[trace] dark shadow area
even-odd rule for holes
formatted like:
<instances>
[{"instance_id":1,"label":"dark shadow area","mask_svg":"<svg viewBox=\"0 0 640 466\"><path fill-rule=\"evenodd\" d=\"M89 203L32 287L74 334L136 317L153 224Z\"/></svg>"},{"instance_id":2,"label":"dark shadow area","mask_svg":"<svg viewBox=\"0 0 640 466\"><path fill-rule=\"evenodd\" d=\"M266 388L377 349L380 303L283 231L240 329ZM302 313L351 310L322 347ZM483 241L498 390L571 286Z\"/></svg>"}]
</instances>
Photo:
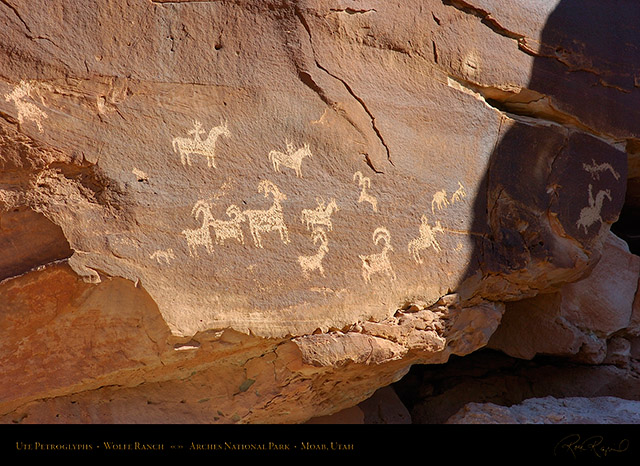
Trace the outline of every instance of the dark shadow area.
<instances>
[{"instance_id":1,"label":"dark shadow area","mask_svg":"<svg viewBox=\"0 0 640 466\"><path fill-rule=\"evenodd\" d=\"M546 98L534 106L507 100L489 102L513 118L502 122L500 138L490 158L488 168L474 203L473 231L478 233L474 252L458 287L463 299L480 298L501 301L517 299L523 284L543 292L558 276L545 282L545 275L560 269L569 271L560 279L579 279L586 266L578 259L584 250L592 263L599 258L599 238L612 223L612 231L628 242L632 252L638 253L640 245L640 208L624 204L627 185L627 154L618 148L640 138L640 3L629 0L606 2L598 0L561 0L548 18L536 51L528 89ZM545 396L620 396L638 399L637 391L614 366L592 366L576 364L560 357L537 357L531 361L519 360L493 350L482 350L465 357L452 357L446 365L415 366L394 388L411 413L414 423L441 423L469 402L491 402L503 405L519 403L527 398Z\"/></svg>"}]
</instances>

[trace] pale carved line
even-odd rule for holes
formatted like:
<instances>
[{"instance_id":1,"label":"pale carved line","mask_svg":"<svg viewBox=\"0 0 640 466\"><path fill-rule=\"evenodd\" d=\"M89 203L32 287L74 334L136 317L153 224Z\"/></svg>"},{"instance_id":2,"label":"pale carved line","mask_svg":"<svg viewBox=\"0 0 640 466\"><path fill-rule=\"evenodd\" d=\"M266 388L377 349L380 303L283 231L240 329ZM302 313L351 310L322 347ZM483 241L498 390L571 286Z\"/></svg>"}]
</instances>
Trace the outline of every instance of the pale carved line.
<instances>
[{"instance_id":1,"label":"pale carved line","mask_svg":"<svg viewBox=\"0 0 640 466\"><path fill-rule=\"evenodd\" d=\"M5 95L5 101L13 101L16 107L18 114L18 120L21 125L27 120L33 121L37 126L39 132L43 132L42 119L45 118L49 118L47 114L35 105L24 99L31 98L32 85L22 80L13 90L11 93Z\"/></svg>"},{"instance_id":2,"label":"pale carved line","mask_svg":"<svg viewBox=\"0 0 640 466\"><path fill-rule=\"evenodd\" d=\"M314 245L320 242L316 254L309 256L299 256L298 261L302 269L304 275L308 280L311 271L318 270L323 278L325 275L323 264L323 260L325 256L329 252L327 235L325 231L320 228L313 229L312 236Z\"/></svg>"},{"instance_id":3,"label":"pale carved line","mask_svg":"<svg viewBox=\"0 0 640 466\"><path fill-rule=\"evenodd\" d=\"M383 227L377 227L373 234L373 240L376 245L382 241L384 244L381 252L368 255L359 255L359 257L362 261L362 276L368 284L371 280L371 276L375 274L385 274L392 280L396 280L396 276L387 253L393 250L389 231Z\"/></svg>"},{"instance_id":4,"label":"pale carved line","mask_svg":"<svg viewBox=\"0 0 640 466\"><path fill-rule=\"evenodd\" d=\"M319 225L323 225L327 227L330 232L334 229L331 221L331 215L339 209L334 198L329 203L325 205L325 201L320 198L316 198L317 205L316 209L303 209L301 215L302 222L306 224L307 229L313 229Z\"/></svg>"},{"instance_id":5,"label":"pale carved line","mask_svg":"<svg viewBox=\"0 0 640 466\"><path fill-rule=\"evenodd\" d=\"M575 223L578 228L582 227L586 234L588 231L588 227L599 221L603 224L603 220L601 216L601 212L605 196L610 202L612 198L610 194L610 190L600 190L596 195L595 200L592 193L592 185L589 183L588 192L589 196L588 205L581 210L579 220Z\"/></svg>"},{"instance_id":6,"label":"pale carved line","mask_svg":"<svg viewBox=\"0 0 640 466\"><path fill-rule=\"evenodd\" d=\"M436 221L435 226L431 227L428 223L427 217L424 214L421 218L421 224L419 230L419 236L408 243L408 250L416 261L421 264L423 260L420 255L420 251L432 247L436 252L440 252L442 250L435 236L435 232L439 232L443 233L444 231L439 221Z\"/></svg>"},{"instance_id":7,"label":"pale carved line","mask_svg":"<svg viewBox=\"0 0 640 466\"><path fill-rule=\"evenodd\" d=\"M205 140L201 139L201 134L205 133L199 121L194 121L194 129L189 130L188 134L193 135L193 138L176 137L172 139L172 144L174 152L180 153L182 165L192 165L190 155L200 155L207 158L207 163L209 168L216 168L215 159L215 147L218 137L222 135L228 137L232 137L226 122L218 126L211 129Z\"/></svg>"},{"instance_id":8,"label":"pale carved line","mask_svg":"<svg viewBox=\"0 0 640 466\"><path fill-rule=\"evenodd\" d=\"M377 199L366 191L371 188L371 181L369 177L364 177L360 171L356 171L353 176L353 181L358 180L358 185L362 188L359 196L358 203L366 202L370 203L372 207L374 212L377 212Z\"/></svg>"},{"instance_id":9,"label":"pale carved line","mask_svg":"<svg viewBox=\"0 0 640 466\"><path fill-rule=\"evenodd\" d=\"M297 177L302 177L302 170L301 172L302 160L306 157L312 157L312 154L308 144L305 143L302 148L294 149L293 145L288 140L286 143L287 148L285 153L275 150L270 151L268 156L273 165L273 167L276 172L280 172L280 165L293 169L295 172Z\"/></svg>"}]
</instances>

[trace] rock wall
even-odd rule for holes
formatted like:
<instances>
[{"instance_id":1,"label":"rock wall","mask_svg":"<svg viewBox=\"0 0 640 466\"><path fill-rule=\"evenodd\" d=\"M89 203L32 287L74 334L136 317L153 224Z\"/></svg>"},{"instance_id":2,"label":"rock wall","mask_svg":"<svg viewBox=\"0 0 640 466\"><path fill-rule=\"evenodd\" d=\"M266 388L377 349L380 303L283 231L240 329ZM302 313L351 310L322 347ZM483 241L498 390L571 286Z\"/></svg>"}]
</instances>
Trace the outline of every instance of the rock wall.
<instances>
[{"instance_id":1,"label":"rock wall","mask_svg":"<svg viewBox=\"0 0 640 466\"><path fill-rule=\"evenodd\" d=\"M367 0L101 1L90 6L78 1L0 2L0 242L5 252L0 260L0 356L3 378L0 418L4 422L299 423L351 407L404 376L413 364L444 364L452 355L465 356L488 344L524 358L547 350L544 345L517 346L508 330L519 325L510 308L543 299L541 325L572 317L576 331L561 351L576 355L592 322L565 303L613 246L610 228L635 195L631 190L640 131L636 29L617 27L620 17L592 1L519 2L426 0L408 3ZM638 316L627 309L615 328L598 329L600 341L612 341ZM627 259L625 303L636 294L637 259ZM624 1L630 26L640 14ZM506 308L505 327L495 334Z\"/></svg>"}]
</instances>

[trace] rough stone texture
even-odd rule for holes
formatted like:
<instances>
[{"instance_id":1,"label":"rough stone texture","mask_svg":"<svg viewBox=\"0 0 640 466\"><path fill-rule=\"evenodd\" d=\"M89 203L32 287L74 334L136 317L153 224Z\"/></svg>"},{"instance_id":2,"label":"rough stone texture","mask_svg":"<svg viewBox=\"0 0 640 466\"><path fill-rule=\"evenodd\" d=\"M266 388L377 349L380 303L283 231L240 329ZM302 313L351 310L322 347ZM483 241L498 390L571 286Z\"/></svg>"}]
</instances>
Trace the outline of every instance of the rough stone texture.
<instances>
[{"instance_id":1,"label":"rough stone texture","mask_svg":"<svg viewBox=\"0 0 640 466\"><path fill-rule=\"evenodd\" d=\"M621 342L626 336L637 335L640 330L635 321L634 302L636 298L640 273L640 257L630 253L626 243L611 233L603 249L602 257L588 277L575 283L564 285L558 292L507 304L506 311L500 326L490 339L489 347L501 350L512 356L529 359L538 354L573 356L586 362L602 363L607 355L608 345L610 351L619 354L622 348L630 344ZM614 339L609 346L607 341L615 335Z\"/></svg>"},{"instance_id":2,"label":"rough stone texture","mask_svg":"<svg viewBox=\"0 0 640 466\"><path fill-rule=\"evenodd\" d=\"M537 357L531 360L513 358L501 353L485 349L463 358L454 358L443 366L414 366L405 377L392 386L409 411L414 424L442 424L470 403L482 404L487 403L504 406L518 405L527 399L553 397L558 399L571 398L589 399L610 396L623 399L639 401L640 366L637 355L625 366L604 363L599 365L587 364L556 357Z\"/></svg>"},{"instance_id":3,"label":"rough stone texture","mask_svg":"<svg viewBox=\"0 0 640 466\"><path fill-rule=\"evenodd\" d=\"M630 424L636 424L640 422L640 402L621 399L613 397L605 397L589 399L581 398L570 398L558 399L551 397L525 400L522 404L509 407L495 405L490 403L484 404L471 403L467 405L458 413L450 418L446 423L451 424L615 424L619 423Z\"/></svg>"},{"instance_id":4,"label":"rough stone texture","mask_svg":"<svg viewBox=\"0 0 640 466\"><path fill-rule=\"evenodd\" d=\"M2 304L0 331L3 386L0 411L4 422L302 422L356 405L406 373L412 363L445 363L451 355L466 355L486 345L502 318L504 302L556 291L565 283L579 280L593 268L626 198L627 158L640 141L637 33L595 1L514 2L509 9L497 0L396 2L366 0L102 1L98 2L2 0L0 8L0 242L8 251L0 261ZM639 8L624 4L628 24L638 24ZM610 356L626 353L623 345Z\"/></svg>"}]
</instances>

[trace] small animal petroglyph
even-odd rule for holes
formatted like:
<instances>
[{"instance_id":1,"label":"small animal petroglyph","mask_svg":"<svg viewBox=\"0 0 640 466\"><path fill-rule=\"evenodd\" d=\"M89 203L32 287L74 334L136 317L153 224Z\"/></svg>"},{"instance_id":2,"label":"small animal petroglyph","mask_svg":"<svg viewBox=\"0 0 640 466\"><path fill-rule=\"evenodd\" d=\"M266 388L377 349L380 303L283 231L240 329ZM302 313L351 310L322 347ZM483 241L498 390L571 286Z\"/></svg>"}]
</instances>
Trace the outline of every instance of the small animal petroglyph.
<instances>
[{"instance_id":1,"label":"small animal petroglyph","mask_svg":"<svg viewBox=\"0 0 640 466\"><path fill-rule=\"evenodd\" d=\"M580 217L576 223L577 228L583 227L585 234L588 232L588 227L599 221L603 224L603 220L601 217L601 212L605 196L610 202L612 198L610 194L610 190L600 190L594 199L592 192L592 185L590 184L588 188L589 198L589 205L583 208L580 213Z\"/></svg>"},{"instance_id":2,"label":"small animal petroglyph","mask_svg":"<svg viewBox=\"0 0 640 466\"><path fill-rule=\"evenodd\" d=\"M302 222L306 224L307 229L313 229L318 226L323 225L327 227L329 231L333 230L331 219L331 216L334 212L339 210L335 199L331 199L330 203L325 206L325 201L320 198L315 198L318 205L316 209L303 209L301 214Z\"/></svg>"},{"instance_id":3,"label":"small animal petroglyph","mask_svg":"<svg viewBox=\"0 0 640 466\"><path fill-rule=\"evenodd\" d=\"M435 232L445 232L438 220L433 228L428 223L427 217L424 214L421 218L421 224L419 230L419 237L409 242L408 249L416 261L421 264L423 262L419 252L432 246L436 252L440 252L441 248L435 236Z\"/></svg>"},{"instance_id":4,"label":"small animal petroglyph","mask_svg":"<svg viewBox=\"0 0 640 466\"><path fill-rule=\"evenodd\" d=\"M465 189L461 182L458 182L459 188L452 194L450 203L453 204L456 202L460 201L464 198L465 198L467 194Z\"/></svg>"},{"instance_id":5,"label":"small animal petroglyph","mask_svg":"<svg viewBox=\"0 0 640 466\"><path fill-rule=\"evenodd\" d=\"M202 227L195 229L188 229L181 231L187 241L190 256L198 256L197 251L197 246L204 246L206 250L211 255L213 251L212 240L210 234L209 226L212 219L212 216L209 205L204 201L200 200L193 206L192 213L197 220L202 215Z\"/></svg>"},{"instance_id":6,"label":"small animal petroglyph","mask_svg":"<svg viewBox=\"0 0 640 466\"><path fill-rule=\"evenodd\" d=\"M358 255L362 261L362 275L366 283L370 282L372 274L384 274L391 278L391 280L395 280L396 276L387 253L393 250L391 243L389 231L383 227L377 227L373 234L373 240L376 245L381 241L384 243L382 251L378 253L367 255Z\"/></svg>"},{"instance_id":7,"label":"small animal petroglyph","mask_svg":"<svg viewBox=\"0 0 640 466\"><path fill-rule=\"evenodd\" d=\"M166 250L157 250L149 256L151 259L155 259L160 265L163 262L169 265L174 258L175 260L175 256L173 250L170 248Z\"/></svg>"},{"instance_id":8,"label":"small animal petroglyph","mask_svg":"<svg viewBox=\"0 0 640 466\"><path fill-rule=\"evenodd\" d=\"M448 206L449 206L449 202L447 198L447 194L445 190L442 190L435 193L433 197L431 205L432 211L435 215L435 209L436 207L440 210Z\"/></svg>"},{"instance_id":9,"label":"small animal petroglyph","mask_svg":"<svg viewBox=\"0 0 640 466\"><path fill-rule=\"evenodd\" d=\"M278 188L274 183L268 180L263 180L258 187L258 192L263 192L266 198L270 193L273 198L273 205L267 210L246 210L242 213L243 217L247 219L254 242L256 247L262 248L261 234L275 230L279 231L281 239L287 245L289 242L288 230L284 220L281 201L288 199Z\"/></svg>"},{"instance_id":10,"label":"small animal petroglyph","mask_svg":"<svg viewBox=\"0 0 640 466\"><path fill-rule=\"evenodd\" d=\"M11 93L5 95L5 101L13 101L16 107L18 114L18 120L21 125L27 120L33 121L37 126L39 132L43 132L42 119L44 118L48 118L48 115L34 104L25 99L32 99L31 93L32 89L32 85L22 80L13 90Z\"/></svg>"},{"instance_id":11,"label":"small animal petroglyph","mask_svg":"<svg viewBox=\"0 0 640 466\"><path fill-rule=\"evenodd\" d=\"M180 154L182 165L191 165L190 154L203 156L207 158L208 167L216 168L215 159L215 146L218 138L221 134L229 138L231 135L226 122L218 126L211 129L206 139L202 141L201 134L205 133L199 121L194 121L194 129L190 130L188 134L193 134L193 138L174 137L172 141L173 150Z\"/></svg>"},{"instance_id":12,"label":"small animal petroglyph","mask_svg":"<svg viewBox=\"0 0 640 466\"><path fill-rule=\"evenodd\" d=\"M365 202L369 202L373 208L374 212L377 212L377 200L374 196L370 195L367 190L371 188L371 181L369 177L364 177L360 171L354 172L353 181L358 180L358 184L361 188L360 195L358 201L360 203Z\"/></svg>"},{"instance_id":13,"label":"small animal petroglyph","mask_svg":"<svg viewBox=\"0 0 640 466\"><path fill-rule=\"evenodd\" d=\"M319 242L321 242L315 255L307 256L299 256L298 261L306 278L308 279L311 271L318 270L323 277L326 275L322 263L325 256L329 252L327 234L322 228L313 229L312 236L314 244L315 246Z\"/></svg>"},{"instance_id":14,"label":"small animal petroglyph","mask_svg":"<svg viewBox=\"0 0 640 466\"><path fill-rule=\"evenodd\" d=\"M135 175L138 182L148 182L148 175L142 171L134 167L131 172Z\"/></svg>"},{"instance_id":15,"label":"small animal petroglyph","mask_svg":"<svg viewBox=\"0 0 640 466\"><path fill-rule=\"evenodd\" d=\"M213 227L217 244L224 244L224 241L228 239L235 239L244 245L244 236L242 230L241 225L244 220L244 216L236 205L232 205L227 208L226 212L227 216L231 218L231 220L220 220L212 218L209 222L209 226Z\"/></svg>"},{"instance_id":16,"label":"small animal petroglyph","mask_svg":"<svg viewBox=\"0 0 640 466\"><path fill-rule=\"evenodd\" d=\"M302 177L301 167L302 161L305 157L312 157L312 154L308 144L305 143L303 147L295 150L293 144L288 141L286 142L287 152L285 153L275 150L270 151L268 156L273 165L274 170L279 173L281 164L294 170L297 177Z\"/></svg>"},{"instance_id":17,"label":"small animal petroglyph","mask_svg":"<svg viewBox=\"0 0 640 466\"><path fill-rule=\"evenodd\" d=\"M609 170L616 180L620 179L620 174L616 171L613 168L609 163L605 163L597 164L593 158L592 160L592 164L583 163L583 169L589 173L590 173L593 179L599 180L600 176L600 172Z\"/></svg>"}]
</instances>

